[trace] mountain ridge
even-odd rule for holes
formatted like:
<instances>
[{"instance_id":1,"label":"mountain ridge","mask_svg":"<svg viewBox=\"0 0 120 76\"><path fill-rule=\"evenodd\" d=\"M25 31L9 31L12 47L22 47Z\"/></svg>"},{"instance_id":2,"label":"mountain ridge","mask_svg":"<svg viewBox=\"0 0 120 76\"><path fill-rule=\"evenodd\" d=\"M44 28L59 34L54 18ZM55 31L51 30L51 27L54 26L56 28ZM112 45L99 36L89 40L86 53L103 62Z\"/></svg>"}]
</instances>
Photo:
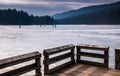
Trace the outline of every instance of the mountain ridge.
<instances>
[{"instance_id":1,"label":"mountain ridge","mask_svg":"<svg viewBox=\"0 0 120 76\"><path fill-rule=\"evenodd\" d=\"M97 22L95 23L98 24L110 24L108 23L112 24L110 23L115 24L113 23L117 24L115 23L119 24L118 23L120 24L120 13L119 15L120 11L120 0L119 2L111 3L112 4L97 5L96 6L94 5L95 6L85 7L77 10L73 10L59 14L54 15L53 18L59 21L58 22L58 23L63 24L68 24L66 23L70 24L74 23L75 24L94 24L95 22L92 22L95 21ZM95 20L95 16L96 18L97 20ZM93 21L91 21L92 19L93 19ZM91 17L90 19L88 18ZM79 18L79 22L78 20ZM103 18L104 17L106 18ZM106 21L103 21L104 20ZM89 21L91 22L88 22Z\"/></svg>"}]
</instances>

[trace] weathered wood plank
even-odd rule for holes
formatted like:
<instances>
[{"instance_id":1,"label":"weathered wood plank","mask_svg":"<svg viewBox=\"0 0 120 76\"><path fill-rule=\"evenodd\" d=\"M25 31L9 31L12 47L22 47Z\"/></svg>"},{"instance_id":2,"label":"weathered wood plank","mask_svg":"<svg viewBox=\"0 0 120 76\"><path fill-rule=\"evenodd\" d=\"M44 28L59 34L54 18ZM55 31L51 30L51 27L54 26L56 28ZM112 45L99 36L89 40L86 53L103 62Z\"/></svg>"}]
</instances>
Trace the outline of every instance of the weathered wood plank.
<instances>
[{"instance_id":1,"label":"weathered wood plank","mask_svg":"<svg viewBox=\"0 0 120 76\"><path fill-rule=\"evenodd\" d=\"M81 56L78 54L82 51L81 50L80 48L77 48L77 58L76 62L80 62L78 61L81 60Z\"/></svg>"},{"instance_id":2,"label":"weathered wood plank","mask_svg":"<svg viewBox=\"0 0 120 76\"><path fill-rule=\"evenodd\" d=\"M74 49L75 48L71 49L71 62L72 60L75 64L75 60L74 56L75 58Z\"/></svg>"},{"instance_id":3,"label":"weathered wood plank","mask_svg":"<svg viewBox=\"0 0 120 76\"><path fill-rule=\"evenodd\" d=\"M120 51L120 47L115 49L116 51Z\"/></svg>"},{"instance_id":4,"label":"weathered wood plank","mask_svg":"<svg viewBox=\"0 0 120 76\"><path fill-rule=\"evenodd\" d=\"M119 61L120 59L120 48L116 48L118 49L115 49L115 60Z\"/></svg>"},{"instance_id":5,"label":"weathered wood plank","mask_svg":"<svg viewBox=\"0 0 120 76\"><path fill-rule=\"evenodd\" d=\"M84 44L80 44L76 46L77 48L88 49L97 50L106 51L110 48L107 46L102 46L94 45Z\"/></svg>"},{"instance_id":6,"label":"weathered wood plank","mask_svg":"<svg viewBox=\"0 0 120 76\"><path fill-rule=\"evenodd\" d=\"M104 51L104 57L105 55L104 61L104 65L107 67L109 67L109 47L107 51Z\"/></svg>"},{"instance_id":7,"label":"weathered wood plank","mask_svg":"<svg viewBox=\"0 0 120 76\"><path fill-rule=\"evenodd\" d=\"M95 66L105 67L109 67L107 66L106 65L102 63L89 61L83 60L79 60L78 63L87 64Z\"/></svg>"},{"instance_id":8,"label":"weathered wood plank","mask_svg":"<svg viewBox=\"0 0 120 76\"><path fill-rule=\"evenodd\" d=\"M68 45L67 45L54 48L48 49L46 49L45 48L44 53L48 53L46 54L50 55L62 52L68 50L73 49L71 48L75 48L76 47L72 44Z\"/></svg>"},{"instance_id":9,"label":"weathered wood plank","mask_svg":"<svg viewBox=\"0 0 120 76\"><path fill-rule=\"evenodd\" d=\"M83 52L81 52L77 55L82 56L94 57L97 58L108 59L108 57L106 58L106 56L102 54L89 53Z\"/></svg>"},{"instance_id":10,"label":"weathered wood plank","mask_svg":"<svg viewBox=\"0 0 120 76\"><path fill-rule=\"evenodd\" d=\"M20 60L29 58L34 57L41 55L39 52L34 52L30 53L21 55L8 58L0 60L0 65L12 62Z\"/></svg>"},{"instance_id":11,"label":"weathered wood plank","mask_svg":"<svg viewBox=\"0 0 120 76\"><path fill-rule=\"evenodd\" d=\"M50 76L120 76L120 70L110 69L101 67L88 65L82 64L77 64L73 66L68 68L64 68L51 74ZM65 73L66 72L68 73Z\"/></svg>"},{"instance_id":12,"label":"weathered wood plank","mask_svg":"<svg viewBox=\"0 0 120 76\"><path fill-rule=\"evenodd\" d=\"M54 68L49 70L48 73L48 75L53 73L57 71L57 70L61 70L60 69L71 65L75 63L72 61L68 61L70 62L65 63Z\"/></svg>"},{"instance_id":13,"label":"weathered wood plank","mask_svg":"<svg viewBox=\"0 0 120 76\"><path fill-rule=\"evenodd\" d=\"M48 74L49 68L49 63L48 65L49 61L49 57L46 52L45 54L44 52L44 62L43 60L44 66L44 75Z\"/></svg>"},{"instance_id":14,"label":"weathered wood plank","mask_svg":"<svg viewBox=\"0 0 120 76\"><path fill-rule=\"evenodd\" d=\"M38 58L42 55L41 54L37 52L32 52L34 53L30 53L26 54L13 57L1 60L0 61L0 69L11 66L17 64L28 61L33 59Z\"/></svg>"},{"instance_id":15,"label":"weathered wood plank","mask_svg":"<svg viewBox=\"0 0 120 76\"><path fill-rule=\"evenodd\" d=\"M71 52L58 56L54 57L49 59L49 64L51 64L59 61L70 57L72 56L71 53Z\"/></svg>"},{"instance_id":16,"label":"weathered wood plank","mask_svg":"<svg viewBox=\"0 0 120 76\"><path fill-rule=\"evenodd\" d=\"M116 69L120 69L120 48L116 48L115 51L115 67Z\"/></svg>"},{"instance_id":17,"label":"weathered wood plank","mask_svg":"<svg viewBox=\"0 0 120 76\"><path fill-rule=\"evenodd\" d=\"M34 67L36 67L35 62L34 64L28 65L14 70L7 72L6 72L2 74L0 74L0 76L17 76L25 73L33 70L37 68Z\"/></svg>"},{"instance_id":18,"label":"weathered wood plank","mask_svg":"<svg viewBox=\"0 0 120 76\"><path fill-rule=\"evenodd\" d=\"M35 72L36 76L41 76L42 75L41 72L41 61L40 57L38 58L36 58L35 61L36 66L34 67L36 67L35 70L36 74Z\"/></svg>"}]
</instances>

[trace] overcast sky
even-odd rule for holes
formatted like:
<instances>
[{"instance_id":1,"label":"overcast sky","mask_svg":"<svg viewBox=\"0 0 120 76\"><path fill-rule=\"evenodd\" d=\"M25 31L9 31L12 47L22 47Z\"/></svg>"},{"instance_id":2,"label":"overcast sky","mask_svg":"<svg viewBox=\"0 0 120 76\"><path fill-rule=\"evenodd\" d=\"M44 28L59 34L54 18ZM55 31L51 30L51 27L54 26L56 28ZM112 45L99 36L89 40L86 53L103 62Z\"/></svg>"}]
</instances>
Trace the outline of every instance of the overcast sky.
<instances>
[{"instance_id":1,"label":"overcast sky","mask_svg":"<svg viewBox=\"0 0 120 76\"><path fill-rule=\"evenodd\" d=\"M70 10L77 9L88 6L92 5L105 4L111 3L115 2L120 1L120 0L0 0L0 7L1 9L8 8L12 8L21 9L28 12L30 14L42 16L40 15L55 15L53 14L64 12Z\"/></svg>"}]
</instances>

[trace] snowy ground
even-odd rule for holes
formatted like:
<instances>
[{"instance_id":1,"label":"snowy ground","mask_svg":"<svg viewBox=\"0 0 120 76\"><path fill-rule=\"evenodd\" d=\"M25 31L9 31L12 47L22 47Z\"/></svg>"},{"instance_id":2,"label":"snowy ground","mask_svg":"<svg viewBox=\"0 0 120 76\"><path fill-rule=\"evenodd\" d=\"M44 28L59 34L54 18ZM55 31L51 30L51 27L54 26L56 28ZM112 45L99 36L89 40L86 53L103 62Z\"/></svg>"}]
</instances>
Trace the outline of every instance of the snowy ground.
<instances>
[{"instance_id":1,"label":"snowy ground","mask_svg":"<svg viewBox=\"0 0 120 76\"><path fill-rule=\"evenodd\" d=\"M120 47L120 27L119 25L113 26L115 25L107 25L103 26L97 25L68 25L64 26L62 25L58 25L57 28L53 28L50 26L43 27L35 26L22 26L21 30L20 28L19 30L18 26L2 26L1 24L0 29L0 59L8 58L9 57L18 55L30 52L36 51L43 52L43 49L51 48L54 47L69 44L92 44L101 45L110 46L110 65L109 65L112 69L114 66L114 49L118 47Z\"/></svg>"}]
</instances>

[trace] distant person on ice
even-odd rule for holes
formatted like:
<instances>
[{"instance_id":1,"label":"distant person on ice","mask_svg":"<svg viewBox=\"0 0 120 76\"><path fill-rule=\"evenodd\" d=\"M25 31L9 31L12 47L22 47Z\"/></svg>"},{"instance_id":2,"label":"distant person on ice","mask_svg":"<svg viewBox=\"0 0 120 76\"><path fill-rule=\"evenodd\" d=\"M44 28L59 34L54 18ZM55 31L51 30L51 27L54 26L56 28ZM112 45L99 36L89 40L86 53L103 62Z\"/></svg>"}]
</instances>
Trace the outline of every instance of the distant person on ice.
<instances>
[{"instance_id":1,"label":"distant person on ice","mask_svg":"<svg viewBox=\"0 0 120 76\"><path fill-rule=\"evenodd\" d=\"M19 25L19 28L21 28L21 25Z\"/></svg>"}]
</instances>

